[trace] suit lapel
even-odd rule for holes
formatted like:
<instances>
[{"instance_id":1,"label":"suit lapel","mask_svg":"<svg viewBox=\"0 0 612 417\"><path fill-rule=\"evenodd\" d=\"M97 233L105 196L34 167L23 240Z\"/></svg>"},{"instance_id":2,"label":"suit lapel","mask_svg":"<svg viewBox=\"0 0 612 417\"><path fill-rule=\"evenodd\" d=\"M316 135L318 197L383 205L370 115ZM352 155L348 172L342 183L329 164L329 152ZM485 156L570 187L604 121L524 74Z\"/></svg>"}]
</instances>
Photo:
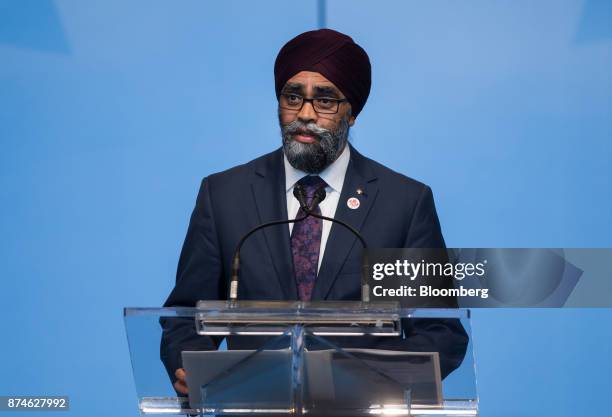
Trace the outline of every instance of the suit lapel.
<instances>
[{"instance_id":1,"label":"suit lapel","mask_svg":"<svg viewBox=\"0 0 612 417\"><path fill-rule=\"evenodd\" d=\"M345 177L335 216L336 219L344 221L359 231L361 231L364 222L376 198L378 190L376 183L376 177L369 168L365 159L351 146L351 156ZM331 228L327 242L322 263L313 292L313 300L326 299L332 287L354 244L361 245L354 234L341 225L334 222ZM348 207L347 200L352 197L357 198L360 204L356 210ZM364 190L362 195L357 194L356 189Z\"/></svg>"},{"instance_id":2,"label":"suit lapel","mask_svg":"<svg viewBox=\"0 0 612 417\"><path fill-rule=\"evenodd\" d=\"M257 209L258 224L288 218L286 202L285 177L282 149L279 149L255 168L255 177L251 185ZM294 277L292 259L290 249L290 237L287 225L278 225L266 228L262 230L276 273L282 291L284 299L293 300L297 299L297 290Z\"/></svg>"}]
</instances>

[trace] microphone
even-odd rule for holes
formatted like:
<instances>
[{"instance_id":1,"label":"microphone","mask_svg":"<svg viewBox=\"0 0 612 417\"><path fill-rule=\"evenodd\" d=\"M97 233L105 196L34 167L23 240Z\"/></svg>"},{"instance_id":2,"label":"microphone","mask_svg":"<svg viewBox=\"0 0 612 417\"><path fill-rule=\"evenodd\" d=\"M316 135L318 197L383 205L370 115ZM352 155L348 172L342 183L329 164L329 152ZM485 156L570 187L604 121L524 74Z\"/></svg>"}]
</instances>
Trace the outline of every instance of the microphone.
<instances>
[{"instance_id":1,"label":"microphone","mask_svg":"<svg viewBox=\"0 0 612 417\"><path fill-rule=\"evenodd\" d=\"M340 220L320 215L312 211L326 198L325 186L323 186L317 189L314 194L312 202L310 207L307 207L305 200L305 192L300 184L299 184L294 187L294 194L299 201L302 208L306 214L306 217L311 216L336 223L340 224L354 234L360 241L364 250L363 259L361 285L362 289L361 294L362 302L367 303L370 301L369 286L367 278L369 273L369 260L366 252L367 244L362 235L352 226ZM301 190L296 192L296 187L300 187ZM297 197L297 193L301 196ZM300 197L304 200L300 201Z\"/></svg>"},{"instance_id":2,"label":"microphone","mask_svg":"<svg viewBox=\"0 0 612 417\"><path fill-rule=\"evenodd\" d=\"M325 199L326 195L325 187L321 187L315 191L310 207L306 204L307 195L302 185L300 184L295 184L293 193L296 198L300 204L300 209L301 207L304 212L308 212L313 210Z\"/></svg>"},{"instance_id":3,"label":"microphone","mask_svg":"<svg viewBox=\"0 0 612 417\"><path fill-rule=\"evenodd\" d=\"M296 185L293 192L305 214L303 217L287 220L280 220L264 223L252 229L243 236L239 241L235 250L232 262L232 271L230 280L229 299L232 305L234 305L238 295L239 274L240 266L240 250L245 241L253 234L259 230L268 227L278 225L301 222L309 216L308 207L306 203L306 193L301 185Z\"/></svg>"},{"instance_id":4,"label":"microphone","mask_svg":"<svg viewBox=\"0 0 612 417\"><path fill-rule=\"evenodd\" d=\"M326 198L326 194L325 187L320 187L315 191L312 202L311 203L311 210L313 210Z\"/></svg>"},{"instance_id":5,"label":"microphone","mask_svg":"<svg viewBox=\"0 0 612 417\"><path fill-rule=\"evenodd\" d=\"M294 187L293 194L298 201L300 205L300 207L304 212L308 212L309 211L307 203L306 204L307 195L302 185L298 183Z\"/></svg>"}]
</instances>

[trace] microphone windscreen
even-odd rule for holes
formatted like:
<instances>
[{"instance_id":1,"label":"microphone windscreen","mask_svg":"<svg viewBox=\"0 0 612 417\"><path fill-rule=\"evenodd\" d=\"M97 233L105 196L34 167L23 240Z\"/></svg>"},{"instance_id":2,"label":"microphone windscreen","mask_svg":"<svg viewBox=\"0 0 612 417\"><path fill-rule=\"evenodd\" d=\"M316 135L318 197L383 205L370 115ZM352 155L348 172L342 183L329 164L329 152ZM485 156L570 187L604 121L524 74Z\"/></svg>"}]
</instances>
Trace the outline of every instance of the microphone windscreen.
<instances>
[{"instance_id":1,"label":"microphone windscreen","mask_svg":"<svg viewBox=\"0 0 612 417\"><path fill-rule=\"evenodd\" d=\"M322 202L326 197L326 192L325 187L320 187L315 191L314 198L315 199L319 202L318 203Z\"/></svg>"},{"instance_id":2,"label":"microphone windscreen","mask_svg":"<svg viewBox=\"0 0 612 417\"><path fill-rule=\"evenodd\" d=\"M306 202L307 198L306 193L302 185L297 183L294 187L293 192L294 197L298 200L299 203L301 208L306 211L307 207L307 203Z\"/></svg>"}]
</instances>

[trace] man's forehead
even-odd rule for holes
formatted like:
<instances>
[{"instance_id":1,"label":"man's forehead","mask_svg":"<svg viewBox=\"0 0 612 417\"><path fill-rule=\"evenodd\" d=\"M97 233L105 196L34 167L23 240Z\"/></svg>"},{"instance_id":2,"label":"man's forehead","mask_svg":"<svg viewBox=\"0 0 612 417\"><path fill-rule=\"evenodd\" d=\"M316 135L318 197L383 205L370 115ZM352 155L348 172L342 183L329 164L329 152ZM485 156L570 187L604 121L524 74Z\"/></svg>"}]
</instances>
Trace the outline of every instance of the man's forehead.
<instances>
[{"instance_id":1,"label":"man's forehead","mask_svg":"<svg viewBox=\"0 0 612 417\"><path fill-rule=\"evenodd\" d=\"M323 87L330 88L338 92L341 92L333 83L321 74L317 72L307 71L302 71L292 77L286 82L285 87L291 86L292 87L302 87L306 89L318 87Z\"/></svg>"}]
</instances>

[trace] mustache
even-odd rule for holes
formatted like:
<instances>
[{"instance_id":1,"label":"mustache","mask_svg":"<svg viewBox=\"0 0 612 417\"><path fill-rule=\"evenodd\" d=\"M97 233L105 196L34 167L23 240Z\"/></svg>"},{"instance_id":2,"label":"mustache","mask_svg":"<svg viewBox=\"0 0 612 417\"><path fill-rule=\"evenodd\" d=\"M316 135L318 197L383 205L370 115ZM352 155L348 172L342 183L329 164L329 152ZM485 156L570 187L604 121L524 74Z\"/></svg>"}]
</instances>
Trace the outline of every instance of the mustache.
<instances>
[{"instance_id":1,"label":"mustache","mask_svg":"<svg viewBox=\"0 0 612 417\"><path fill-rule=\"evenodd\" d=\"M310 135L314 137L320 141L324 135L328 135L332 132L327 129L318 126L313 122L308 123L304 123L298 120L294 120L294 121L288 124L283 126L283 133L286 135L291 135L301 134Z\"/></svg>"}]
</instances>

